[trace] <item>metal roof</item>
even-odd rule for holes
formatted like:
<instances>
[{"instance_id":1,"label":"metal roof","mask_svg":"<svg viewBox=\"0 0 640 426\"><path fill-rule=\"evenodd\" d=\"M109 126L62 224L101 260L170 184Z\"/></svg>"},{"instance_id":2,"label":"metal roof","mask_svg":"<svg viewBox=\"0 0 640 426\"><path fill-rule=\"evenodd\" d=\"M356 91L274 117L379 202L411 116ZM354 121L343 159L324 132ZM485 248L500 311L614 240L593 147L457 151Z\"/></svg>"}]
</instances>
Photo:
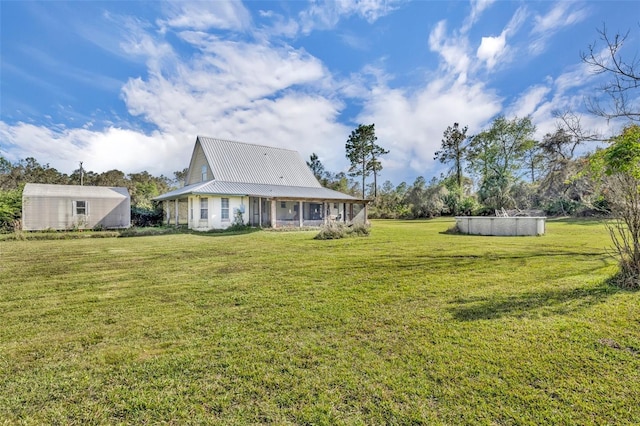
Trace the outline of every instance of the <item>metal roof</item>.
<instances>
[{"instance_id":1,"label":"metal roof","mask_svg":"<svg viewBox=\"0 0 640 426\"><path fill-rule=\"evenodd\" d=\"M34 183L27 183L24 188L23 193L23 197L71 197L92 199L93 198L129 198L128 188L120 187L83 186L77 185L36 184Z\"/></svg>"},{"instance_id":2,"label":"metal roof","mask_svg":"<svg viewBox=\"0 0 640 426\"><path fill-rule=\"evenodd\" d=\"M268 198L274 197L279 198L314 199L323 200L359 201L359 199L349 195L323 187L310 187L277 185L259 184L236 182L230 182L215 180L194 184L172 191L155 198L159 201L178 198L188 195L226 195L249 196Z\"/></svg>"},{"instance_id":3,"label":"metal roof","mask_svg":"<svg viewBox=\"0 0 640 426\"><path fill-rule=\"evenodd\" d=\"M268 198L293 198L303 200L363 201L350 195L322 187L298 152L286 149L198 136L196 140L195 152L199 143L202 148L213 175L213 180L192 184L161 195L153 199L159 201L179 198L189 195L225 195L250 196Z\"/></svg>"},{"instance_id":4,"label":"metal roof","mask_svg":"<svg viewBox=\"0 0 640 426\"><path fill-rule=\"evenodd\" d=\"M297 151L273 147L198 136L196 142L200 143L204 152L215 179L221 181L230 182L314 188L322 187Z\"/></svg>"}]
</instances>

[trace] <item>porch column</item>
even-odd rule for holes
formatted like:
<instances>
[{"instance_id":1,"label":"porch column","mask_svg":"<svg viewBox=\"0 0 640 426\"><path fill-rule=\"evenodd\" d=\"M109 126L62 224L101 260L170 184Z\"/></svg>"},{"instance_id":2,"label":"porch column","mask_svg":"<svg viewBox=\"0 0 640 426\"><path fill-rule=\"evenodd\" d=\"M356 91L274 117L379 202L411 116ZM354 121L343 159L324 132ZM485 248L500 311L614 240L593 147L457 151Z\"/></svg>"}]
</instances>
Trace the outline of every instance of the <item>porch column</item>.
<instances>
[{"instance_id":1,"label":"porch column","mask_svg":"<svg viewBox=\"0 0 640 426\"><path fill-rule=\"evenodd\" d=\"M299 226L302 227L303 227L303 202L301 201L299 201L298 209L299 221Z\"/></svg>"},{"instance_id":2,"label":"porch column","mask_svg":"<svg viewBox=\"0 0 640 426\"><path fill-rule=\"evenodd\" d=\"M272 199L271 200L271 225L274 230L277 226L276 213L276 199L274 198Z\"/></svg>"},{"instance_id":3,"label":"porch column","mask_svg":"<svg viewBox=\"0 0 640 426\"><path fill-rule=\"evenodd\" d=\"M259 223L258 225L261 229L262 227L262 199L260 196L258 199L258 205L259 219Z\"/></svg>"},{"instance_id":4,"label":"porch column","mask_svg":"<svg viewBox=\"0 0 640 426\"><path fill-rule=\"evenodd\" d=\"M322 212L323 220L323 224L326 225L328 221L327 208L327 203L323 201L322 206Z\"/></svg>"},{"instance_id":5,"label":"porch column","mask_svg":"<svg viewBox=\"0 0 640 426\"><path fill-rule=\"evenodd\" d=\"M177 197L175 200L175 225L178 226L179 226L179 217L178 219L179 211L179 201Z\"/></svg>"}]
</instances>

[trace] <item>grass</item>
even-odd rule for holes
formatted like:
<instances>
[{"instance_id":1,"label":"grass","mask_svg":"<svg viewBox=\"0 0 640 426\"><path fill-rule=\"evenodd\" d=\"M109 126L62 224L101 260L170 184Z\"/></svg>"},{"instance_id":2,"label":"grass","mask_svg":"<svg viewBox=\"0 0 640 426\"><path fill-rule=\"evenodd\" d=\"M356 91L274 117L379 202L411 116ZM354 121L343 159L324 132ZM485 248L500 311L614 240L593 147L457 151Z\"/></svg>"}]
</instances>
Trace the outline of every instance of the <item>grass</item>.
<instances>
[{"instance_id":1,"label":"grass","mask_svg":"<svg viewBox=\"0 0 640 426\"><path fill-rule=\"evenodd\" d=\"M106 423L233 424L640 424L640 292L623 291L606 283L616 270L615 260L607 257L608 234L598 222L550 221L544 237L483 237L445 234L452 221L375 221L369 237L322 241L312 239L318 231L290 233L262 232L240 235L210 234L177 234L152 237L0 242L0 424L102 424Z\"/></svg>"}]
</instances>

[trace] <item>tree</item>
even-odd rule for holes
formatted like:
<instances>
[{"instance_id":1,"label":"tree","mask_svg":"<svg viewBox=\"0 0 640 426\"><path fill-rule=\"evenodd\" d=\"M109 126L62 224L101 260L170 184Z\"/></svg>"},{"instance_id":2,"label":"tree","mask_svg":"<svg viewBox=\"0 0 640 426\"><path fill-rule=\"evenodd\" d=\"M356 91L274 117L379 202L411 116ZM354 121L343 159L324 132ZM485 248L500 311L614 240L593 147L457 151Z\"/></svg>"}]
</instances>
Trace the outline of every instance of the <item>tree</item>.
<instances>
[{"instance_id":1,"label":"tree","mask_svg":"<svg viewBox=\"0 0 640 426\"><path fill-rule=\"evenodd\" d=\"M369 212L369 217L382 218L399 218L407 215L409 211L408 207L405 203L404 200L407 190L407 185L405 182L401 182L397 187L394 187L391 181L387 180L382 185L378 194L379 198L378 201Z\"/></svg>"},{"instance_id":2,"label":"tree","mask_svg":"<svg viewBox=\"0 0 640 426\"><path fill-rule=\"evenodd\" d=\"M379 158L389 152L376 144L375 124L367 125L360 124L350 135L345 146L346 150L346 155L351 163L349 174L355 177L362 176L362 197L365 197L366 179L373 171L374 177L374 193L377 197L377 174L382 168Z\"/></svg>"},{"instance_id":3,"label":"tree","mask_svg":"<svg viewBox=\"0 0 640 426\"><path fill-rule=\"evenodd\" d=\"M466 154L467 146L465 142L467 138L466 134L468 126L460 128L458 123L454 123L453 127L449 126L444 132L441 146L441 150L435 152L434 160L438 160L442 163L446 163L453 162L453 170L455 174L458 187L462 187L463 172L463 162Z\"/></svg>"},{"instance_id":4,"label":"tree","mask_svg":"<svg viewBox=\"0 0 640 426\"><path fill-rule=\"evenodd\" d=\"M97 186L122 187L127 187L127 180L124 173L121 171L114 169L100 174L95 177L94 184Z\"/></svg>"},{"instance_id":5,"label":"tree","mask_svg":"<svg viewBox=\"0 0 640 426\"><path fill-rule=\"evenodd\" d=\"M425 179L420 175L406 192L405 201L407 203L413 218L430 218L439 216L446 210L446 206L444 200L448 192L443 183L439 181L434 177L428 185Z\"/></svg>"},{"instance_id":6,"label":"tree","mask_svg":"<svg viewBox=\"0 0 640 426\"><path fill-rule=\"evenodd\" d=\"M170 186L170 179L163 176L157 177L153 176L144 170L143 172L128 174L129 184L128 188L131 196L131 205L134 206L145 209L152 210L153 208L152 198L153 198L169 190Z\"/></svg>"},{"instance_id":7,"label":"tree","mask_svg":"<svg viewBox=\"0 0 640 426\"><path fill-rule=\"evenodd\" d=\"M471 170L481 174L479 195L480 201L488 207L496 209L513 207L513 200L509 193L512 185L517 179L523 167L525 154L531 145L532 136L535 131L535 127L532 123L530 117L508 120L502 116L498 116L493 122L491 128L473 137L470 144L468 157Z\"/></svg>"},{"instance_id":8,"label":"tree","mask_svg":"<svg viewBox=\"0 0 640 426\"><path fill-rule=\"evenodd\" d=\"M626 127L620 135L612 139L612 144L605 149L596 152L591 158L590 163L597 176L603 176L604 192L616 221L607 225L620 263L620 272L617 282L623 287L640 289L640 125L635 124Z\"/></svg>"},{"instance_id":9,"label":"tree","mask_svg":"<svg viewBox=\"0 0 640 426\"><path fill-rule=\"evenodd\" d=\"M188 168L184 168L183 170L178 171L174 171L174 178L173 182L174 182L176 188L180 188L185 186L186 182L186 178L188 173Z\"/></svg>"},{"instance_id":10,"label":"tree","mask_svg":"<svg viewBox=\"0 0 640 426\"><path fill-rule=\"evenodd\" d=\"M378 174L382 169L382 165L378 158L381 156L389 153L389 151L374 143L371 150L371 155L370 168L373 173L374 179L374 198L377 199L377 188L378 190L377 182L377 178Z\"/></svg>"},{"instance_id":11,"label":"tree","mask_svg":"<svg viewBox=\"0 0 640 426\"><path fill-rule=\"evenodd\" d=\"M310 155L310 160L306 162L307 166L309 167L316 178L319 182L323 178L325 173L325 169L319 158L315 152Z\"/></svg>"},{"instance_id":12,"label":"tree","mask_svg":"<svg viewBox=\"0 0 640 426\"><path fill-rule=\"evenodd\" d=\"M22 200L23 184L18 188L7 190L0 190L0 231L13 231L19 228L19 222L21 218L22 206Z\"/></svg>"},{"instance_id":13,"label":"tree","mask_svg":"<svg viewBox=\"0 0 640 426\"><path fill-rule=\"evenodd\" d=\"M636 56L629 62L625 62L620 53L629 33L621 34L617 33L613 36L609 35L604 25L598 32L600 40L606 44L605 55L601 56L596 42L588 46L588 52L581 53L582 61L590 66L595 74L608 74L612 79L601 88L611 103L605 104L598 98L588 98L588 105L590 112L608 119L625 117L633 121L640 121L640 106L637 101L637 95L628 95L640 88L640 59Z\"/></svg>"},{"instance_id":14,"label":"tree","mask_svg":"<svg viewBox=\"0 0 640 426\"><path fill-rule=\"evenodd\" d=\"M545 159L543 151L539 143L534 140L530 140L525 145L523 155L523 162L529 176L530 183L536 183L540 178L540 174L545 167Z\"/></svg>"},{"instance_id":15,"label":"tree","mask_svg":"<svg viewBox=\"0 0 640 426\"><path fill-rule=\"evenodd\" d=\"M586 163L584 157L575 157L576 149L586 142L603 141L599 135L584 130L579 116L571 111L553 111L556 122L556 132L546 134L539 145L543 158L543 165L547 172L539 181L537 190L539 199L547 213L551 215L572 215L582 206L588 206L592 204L591 199L598 195L593 185L593 180L586 174L582 172Z\"/></svg>"}]
</instances>

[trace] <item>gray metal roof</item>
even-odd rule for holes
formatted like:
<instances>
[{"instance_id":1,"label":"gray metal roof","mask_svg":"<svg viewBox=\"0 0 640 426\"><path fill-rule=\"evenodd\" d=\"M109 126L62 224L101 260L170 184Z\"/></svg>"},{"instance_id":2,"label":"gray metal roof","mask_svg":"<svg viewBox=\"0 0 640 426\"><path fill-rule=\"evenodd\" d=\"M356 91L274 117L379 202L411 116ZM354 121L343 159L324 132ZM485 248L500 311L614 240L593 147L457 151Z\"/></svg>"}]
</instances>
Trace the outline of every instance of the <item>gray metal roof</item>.
<instances>
[{"instance_id":1,"label":"gray metal roof","mask_svg":"<svg viewBox=\"0 0 640 426\"><path fill-rule=\"evenodd\" d=\"M321 186L305 162L296 151L266 146L198 136L196 142L200 142L214 177L218 181L271 185L307 187L308 188L321 188Z\"/></svg>"},{"instance_id":2,"label":"gray metal roof","mask_svg":"<svg viewBox=\"0 0 640 426\"><path fill-rule=\"evenodd\" d=\"M95 198L129 198L128 188L120 187L83 186L77 185L36 184L34 183L27 183L24 188L23 193L23 197L73 197L90 199Z\"/></svg>"},{"instance_id":3,"label":"gray metal roof","mask_svg":"<svg viewBox=\"0 0 640 426\"><path fill-rule=\"evenodd\" d=\"M358 201L359 199L349 195L323 187L310 187L277 185L259 184L236 182L230 182L215 180L189 185L162 195L154 199L159 201L178 198L189 195L226 195L249 196L268 198L285 198L346 201Z\"/></svg>"},{"instance_id":4,"label":"gray metal roof","mask_svg":"<svg viewBox=\"0 0 640 426\"><path fill-rule=\"evenodd\" d=\"M198 136L196 140L196 148L200 143L214 178L205 182L196 183L158 196L154 199L158 201L184 197L188 195L226 195L249 196L268 198L291 198L303 200L363 201L350 195L322 187L298 152L286 149Z\"/></svg>"}]
</instances>

